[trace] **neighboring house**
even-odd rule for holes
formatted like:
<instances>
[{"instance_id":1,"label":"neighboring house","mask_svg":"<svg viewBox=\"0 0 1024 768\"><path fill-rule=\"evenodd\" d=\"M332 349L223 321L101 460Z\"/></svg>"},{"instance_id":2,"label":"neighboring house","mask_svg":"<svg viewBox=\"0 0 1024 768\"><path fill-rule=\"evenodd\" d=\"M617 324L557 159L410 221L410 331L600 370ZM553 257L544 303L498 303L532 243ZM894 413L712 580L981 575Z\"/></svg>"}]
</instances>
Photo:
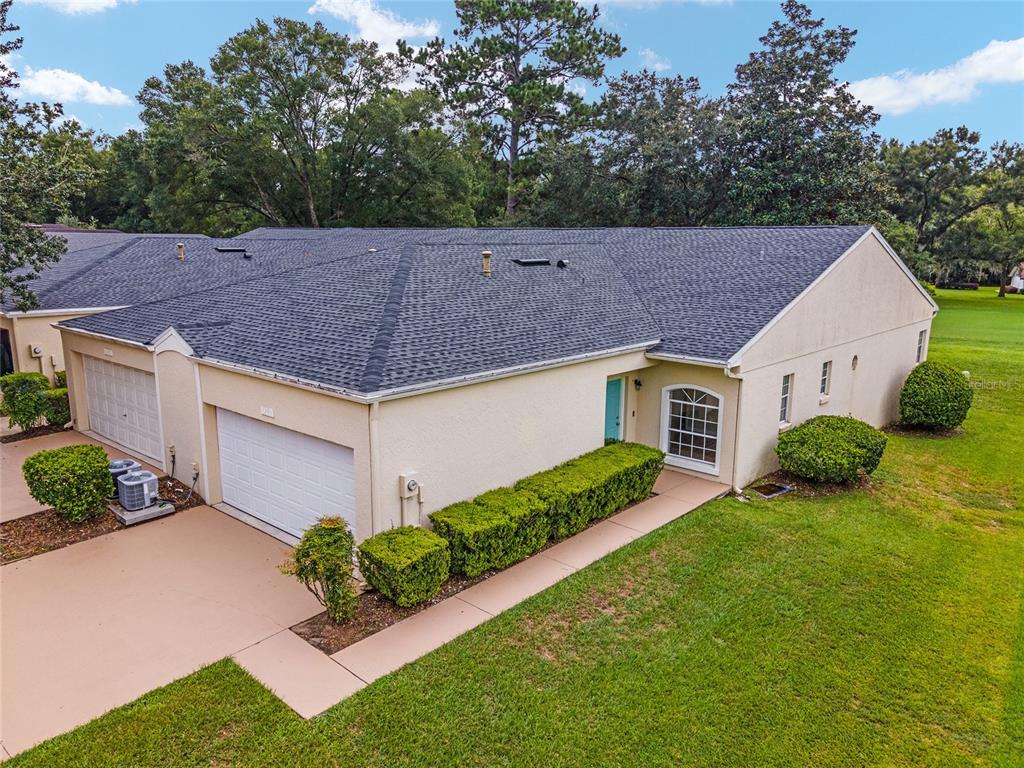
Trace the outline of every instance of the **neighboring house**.
<instances>
[{"instance_id":1,"label":"neighboring house","mask_svg":"<svg viewBox=\"0 0 1024 768\"><path fill-rule=\"evenodd\" d=\"M147 271L135 271L129 246L137 241L170 240L171 244L182 238L205 238L201 235L135 235L112 230L79 229L60 225L40 225L40 229L65 241L65 251L59 260L46 267L30 285L37 298L37 307L26 311L18 310L11 298L0 306L0 375L14 371L40 372L52 379L53 373L64 368L60 334L53 326L54 322L127 305L124 281L110 278L115 270L124 274L128 283L148 280ZM89 277L94 270L105 276L100 282ZM179 291L162 292L165 297Z\"/></svg>"},{"instance_id":2,"label":"neighboring house","mask_svg":"<svg viewBox=\"0 0 1024 768\"><path fill-rule=\"evenodd\" d=\"M196 473L200 492L209 501L289 541L324 514L344 516L360 539L399 524L423 524L428 513L599 447L608 437L642 442L665 449L669 466L741 488L776 465L773 450L780 431L817 414L850 414L879 426L895 419L899 388L910 369L926 355L929 329L937 307L876 230L866 226L757 228L560 230L349 230L321 233L258 231L244 237L247 254L227 253L224 258L259 265L261 243L270 242L295 258L325 246L329 254L313 265L276 269L201 291L60 323L75 423L190 481Z\"/></svg>"}]
</instances>

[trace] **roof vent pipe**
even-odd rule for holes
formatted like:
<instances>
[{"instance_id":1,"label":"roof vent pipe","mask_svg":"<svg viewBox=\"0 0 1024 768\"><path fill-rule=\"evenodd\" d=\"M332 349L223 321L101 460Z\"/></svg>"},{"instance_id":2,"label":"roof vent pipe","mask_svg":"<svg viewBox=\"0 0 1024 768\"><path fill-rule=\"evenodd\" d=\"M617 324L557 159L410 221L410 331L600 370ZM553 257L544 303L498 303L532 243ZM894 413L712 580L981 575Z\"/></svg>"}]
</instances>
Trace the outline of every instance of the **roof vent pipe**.
<instances>
[{"instance_id":1,"label":"roof vent pipe","mask_svg":"<svg viewBox=\"0 0 1024 768\"><path fill-rule=\"evenodd\" d=\"M492 277L491 261L493 253L489 250L484 250L482 253L482 261L483 275L488 278Z\"/></svg>"},{"instance_id":2,"label":"roof vent pipe","mask_svg":"<svg viewBox=\"0 0 1024 768\"><path fill-rule=\"evenodd\" d=\"M177 256L178 260L183 262L185 259L185 246L183 242L179 242L176 244L177 252Z\"/></svg>"}]
</instances>

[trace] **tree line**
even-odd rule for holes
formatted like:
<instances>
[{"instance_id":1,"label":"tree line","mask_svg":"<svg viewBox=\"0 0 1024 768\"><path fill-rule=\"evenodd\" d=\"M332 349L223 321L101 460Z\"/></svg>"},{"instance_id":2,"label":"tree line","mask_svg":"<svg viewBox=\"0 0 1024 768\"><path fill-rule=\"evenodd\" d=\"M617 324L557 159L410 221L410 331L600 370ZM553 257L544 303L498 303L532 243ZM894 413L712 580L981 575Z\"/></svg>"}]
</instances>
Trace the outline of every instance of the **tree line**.
<instances>
[{"instance_id":1,"label":"tree line","mask_svg":"<svg viewBox=\"0 0 1024 768\"><path fill-rule=\"evenodd\" d=\"M143 128L112 137L61 119L60 106L16 104L16 76L0 58L2 162L20 170L1 182L23 202L1 214L13 221L61 221L140 232L194 232L230 236L257 226L688 226L876 223L919 276L934 280L984 279L1006 274L1024 251L1024 188L1021 144L1002 142L986 148L968 127L949 128L917 143L882 139L875 129L880 116L834 74L854 48L856 31L827 23L798 1L789 0L721 96L707 96L696 78L639 71L606 76L606 65L625 53L619 36L601 27L599 9L568 0L455 0L458 28L416 49L401 40L394 51L286 17L257 22L225 41L205 67L192 61L170 64L146 81L137 96ZM3 0L1 32L12 35ZM601 91L597 99L585 99L586 88Z\"/></svg>"}]
</instances>

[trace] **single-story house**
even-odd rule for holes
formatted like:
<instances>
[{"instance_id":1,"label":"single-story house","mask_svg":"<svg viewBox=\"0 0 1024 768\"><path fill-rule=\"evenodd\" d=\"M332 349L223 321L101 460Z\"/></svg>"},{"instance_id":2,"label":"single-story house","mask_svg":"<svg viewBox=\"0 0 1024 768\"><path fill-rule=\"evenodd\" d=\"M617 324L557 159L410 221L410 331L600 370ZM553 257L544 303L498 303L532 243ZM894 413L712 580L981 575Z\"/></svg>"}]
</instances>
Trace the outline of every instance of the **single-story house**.
<instances>
[{"instance_id":1,"label":"single-story house","mask_svg":"<svg viewBox=\"0 0 1024 768\"><path fill-rule=\"evenodd\" d=\"M182 295L56 323L62 335L75 426L118 444L197 487L209 502L289 541L324 514L346 517L359 540L395 525L425 523L430 512L562 462L616 438L660 446L670 467L741 488L776 466L773 449L779 432L818 414L849 414L879 426L896 418L899 385L925 354L936 305L876 229L868 226L541 230L353 230L273 238L274 229L236 240L224 259L253 266L274 258L259 244L272 241L282 254L318 253L314 263L241 273L213 288L191 283ZM153 242L143 247L156 283L174 274L175 255Z\"/></svg>"}]
</instances>

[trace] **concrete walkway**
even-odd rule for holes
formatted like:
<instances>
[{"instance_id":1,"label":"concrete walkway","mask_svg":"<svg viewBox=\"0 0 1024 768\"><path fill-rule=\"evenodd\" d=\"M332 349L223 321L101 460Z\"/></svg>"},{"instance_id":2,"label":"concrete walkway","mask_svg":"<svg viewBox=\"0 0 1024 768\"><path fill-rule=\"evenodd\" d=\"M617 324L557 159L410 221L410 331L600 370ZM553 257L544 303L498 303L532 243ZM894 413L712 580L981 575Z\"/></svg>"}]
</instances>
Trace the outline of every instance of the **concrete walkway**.
<instances>
[{"instance_id":1,"label":"concrete walkway","mask_svg":"<svg viewBox=\"0 0 1024 768\"><path fill-rule=\"evenodd\" d=\"M22 466L26 458L40 451L80 444L94 444L102 446L110 458L134 458L119 450L101 443L74 430L70 430L8 443L0 443L0 523L38 512L46 508L30 496L22 474ZM143 462L143 468L162 476L164 472Z\"/></svg>"},{"instance_id":2,"label":"concrete walkway","mask_svg":"<svg viewBox=\"0 0 1024 768\"><path fill-rule=\"evenodd\" d=\"M287 629L234 655L234 659L305 719L317 715L375 680L419 658L619 548L684 515L704 503L729 493L729 486L665 470L655 486L657 496L617 514L568 539L437 604L327 657Z\"/></svg>"}]
</instances>

